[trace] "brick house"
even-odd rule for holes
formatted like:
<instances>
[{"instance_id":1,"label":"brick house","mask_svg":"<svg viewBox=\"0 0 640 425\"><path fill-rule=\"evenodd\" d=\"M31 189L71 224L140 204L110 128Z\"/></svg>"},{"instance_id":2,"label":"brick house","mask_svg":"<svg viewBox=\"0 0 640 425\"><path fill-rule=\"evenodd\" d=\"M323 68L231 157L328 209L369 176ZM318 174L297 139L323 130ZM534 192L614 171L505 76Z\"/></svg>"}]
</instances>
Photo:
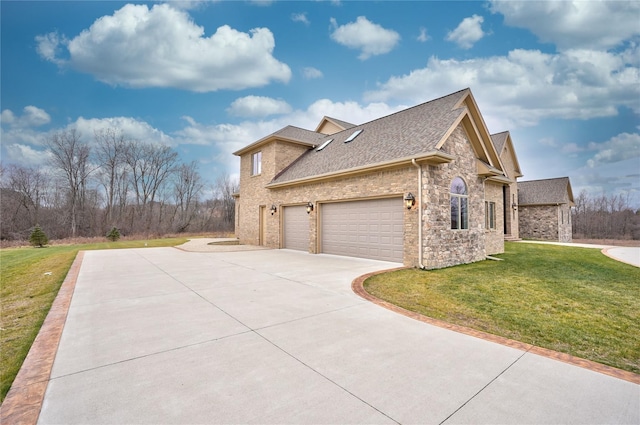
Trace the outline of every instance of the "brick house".
<instances>
[{"instance_id":1,"label":"brick house","mask_svg":"<svg viewBox=\"0 0 640 425\"><path fill-rule=\"evenodd\" d=\"M431 269L484 260L486 256L504 252L504 238L518 239L517 177L522 176L509 132L491 136L469 88L360 125L356 125L325 116L314 131L288 126L235 152L241 158L240 189L236 197L236 235L241 243L322 253L369 258L403 263L404 265Z\"/></svg>"},{"instance_id":2,"label":"brick house","mask_svg":"<svg viewBox=\"0 0 640 425\"><path fill-rule=\"evenodd\" d=\"M518 198L520 217L520 236L524 238L541 240L565 242L572 242L571 207L575 205L570 181L568 177L518 182Z\"/></svg>"}]
</instances>

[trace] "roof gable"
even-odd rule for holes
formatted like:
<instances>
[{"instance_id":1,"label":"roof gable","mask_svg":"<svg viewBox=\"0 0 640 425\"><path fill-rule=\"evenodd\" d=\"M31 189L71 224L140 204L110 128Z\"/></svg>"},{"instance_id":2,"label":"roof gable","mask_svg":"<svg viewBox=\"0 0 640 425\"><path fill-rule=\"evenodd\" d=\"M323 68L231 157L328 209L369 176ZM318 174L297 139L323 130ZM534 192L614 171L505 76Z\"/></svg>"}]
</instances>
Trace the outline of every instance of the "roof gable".
<instances>
[{"instance_id":1,"label":"roof gable","mask_svg":"<svg viewBox=\"0 0 640 425\"><path fill-rule=\"evenodd\" d=\"M513 145L509 131L505 131L503 132L491 135L491 138L498 154L501 160L504 164L505 159L505 155L509 155L514 168L515 176L508 176L515 179L523 176ZM505 174L507 171L505 168Z\"/></svg>"},{"instance_id":2,"label":"roof gable","mask_svg":"<svg viewBox=\"0 0 640 425\"><path fill-rule=\"evenodd\" d=\"M293 126L287 126L233 153L235 155L240 156L248 152L256 149L266 144L276 140L279 140L305 146L309 148L312 148L319 143L319 141L323 139L325 135L308 130Z\"/></svg>"},{"instance_id":3,"label":"roof gable","mask_svg":"<svg viewBox=\"0 0 640 425\"><path fill-rule=\"evenodd\" d=\"M356 125L332 117L324 116L314 131L318 133L328 134L328 135L354 127Z\"/></svg>"},{"instance_id":4,"label":"roof gable","mask_svg":"<svg viewBox=\"0 0 640 425\"><path fill-rule=\"evenodd\" d=\"M550 205L567 204L574 205L574 199L569 177L558 178L518 182L518 203L521 205Z\"/></svg>"}]
</instances>

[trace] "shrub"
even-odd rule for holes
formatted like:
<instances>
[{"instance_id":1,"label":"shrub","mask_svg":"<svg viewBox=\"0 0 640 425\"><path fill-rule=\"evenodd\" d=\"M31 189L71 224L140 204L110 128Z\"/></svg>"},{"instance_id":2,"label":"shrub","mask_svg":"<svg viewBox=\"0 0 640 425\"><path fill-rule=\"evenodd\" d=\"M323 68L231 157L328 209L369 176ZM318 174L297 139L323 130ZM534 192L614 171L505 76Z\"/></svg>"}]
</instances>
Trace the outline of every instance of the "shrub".
<instances>
[{"instance_id":1,"label":"shrub","mask_svg":"<svg viewBox=\"0 0 640 425\"><path fill-rule=\"evenodd\" d=\"M121 236L119 231L116 227L112 227L112 228L106 236L108 240L109 240L113 242L119 240L120 236Z\"/></svg>"},{"instance_id":2,"label":"shrub","mask_svg":"<svg viewBox=\"0 0 640 425\"><path fill-rule=\"evenodd\" d=\"M35 247L42 247L47 244L49 240L47 236L44 232L39 225L36 225L32 231L29 238L30 243Z\"/></svg>"}]
</instances>

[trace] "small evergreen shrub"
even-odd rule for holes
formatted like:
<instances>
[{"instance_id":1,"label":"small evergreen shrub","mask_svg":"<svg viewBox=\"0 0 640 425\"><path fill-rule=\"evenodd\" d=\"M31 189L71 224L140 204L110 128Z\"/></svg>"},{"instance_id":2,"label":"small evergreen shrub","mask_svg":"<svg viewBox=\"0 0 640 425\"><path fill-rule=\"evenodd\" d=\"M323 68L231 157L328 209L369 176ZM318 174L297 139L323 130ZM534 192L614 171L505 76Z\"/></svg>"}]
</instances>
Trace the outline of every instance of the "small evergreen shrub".
<instances>
[{"instance_id":1,"label":"small evergreen shrub","mask_svg":"<svg viewBox=\"0 0 640 425\"><path fill-rule=\"evenodd\" d=\"M36 225L32 231L30 235L29 240L32 246L37 247L42 247L47 244L49 240L47 236L44 232L39 225Z\"/></svg>"},{"instance_id":2,"label":"small evergreen shrub","mask_svg":"<svg viewBox=\"0 0 640 425\"><path fill-rule=\"evenodd\" d=\"M120 236L121 236L119 231L116 227L112 227L112 228L106 236L108 240L109 240L112 242L119 240Z\"/></svg>"}]
</instances>

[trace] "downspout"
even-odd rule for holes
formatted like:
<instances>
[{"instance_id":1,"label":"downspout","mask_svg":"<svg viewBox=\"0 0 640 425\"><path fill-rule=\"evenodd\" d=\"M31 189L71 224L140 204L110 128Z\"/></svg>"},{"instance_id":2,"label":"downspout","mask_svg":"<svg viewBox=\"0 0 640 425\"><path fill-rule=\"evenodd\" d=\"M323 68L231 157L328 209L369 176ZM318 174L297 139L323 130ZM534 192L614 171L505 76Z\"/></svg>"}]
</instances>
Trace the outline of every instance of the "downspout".
<instances>
[{"instance_id":1,"label":"downspout","mask_svg":"<svg viewBox=\"0 0 640 425\"><path fill-rule=\"evenodd\" d=\"M419 268L423 270L426 268L423 264L423 245L422 205L422 168L419 164L418 165L414 157L411 161L414 166L418 169L418 251L419 255L418 262Z\"/></svg>"}]
</instances>

